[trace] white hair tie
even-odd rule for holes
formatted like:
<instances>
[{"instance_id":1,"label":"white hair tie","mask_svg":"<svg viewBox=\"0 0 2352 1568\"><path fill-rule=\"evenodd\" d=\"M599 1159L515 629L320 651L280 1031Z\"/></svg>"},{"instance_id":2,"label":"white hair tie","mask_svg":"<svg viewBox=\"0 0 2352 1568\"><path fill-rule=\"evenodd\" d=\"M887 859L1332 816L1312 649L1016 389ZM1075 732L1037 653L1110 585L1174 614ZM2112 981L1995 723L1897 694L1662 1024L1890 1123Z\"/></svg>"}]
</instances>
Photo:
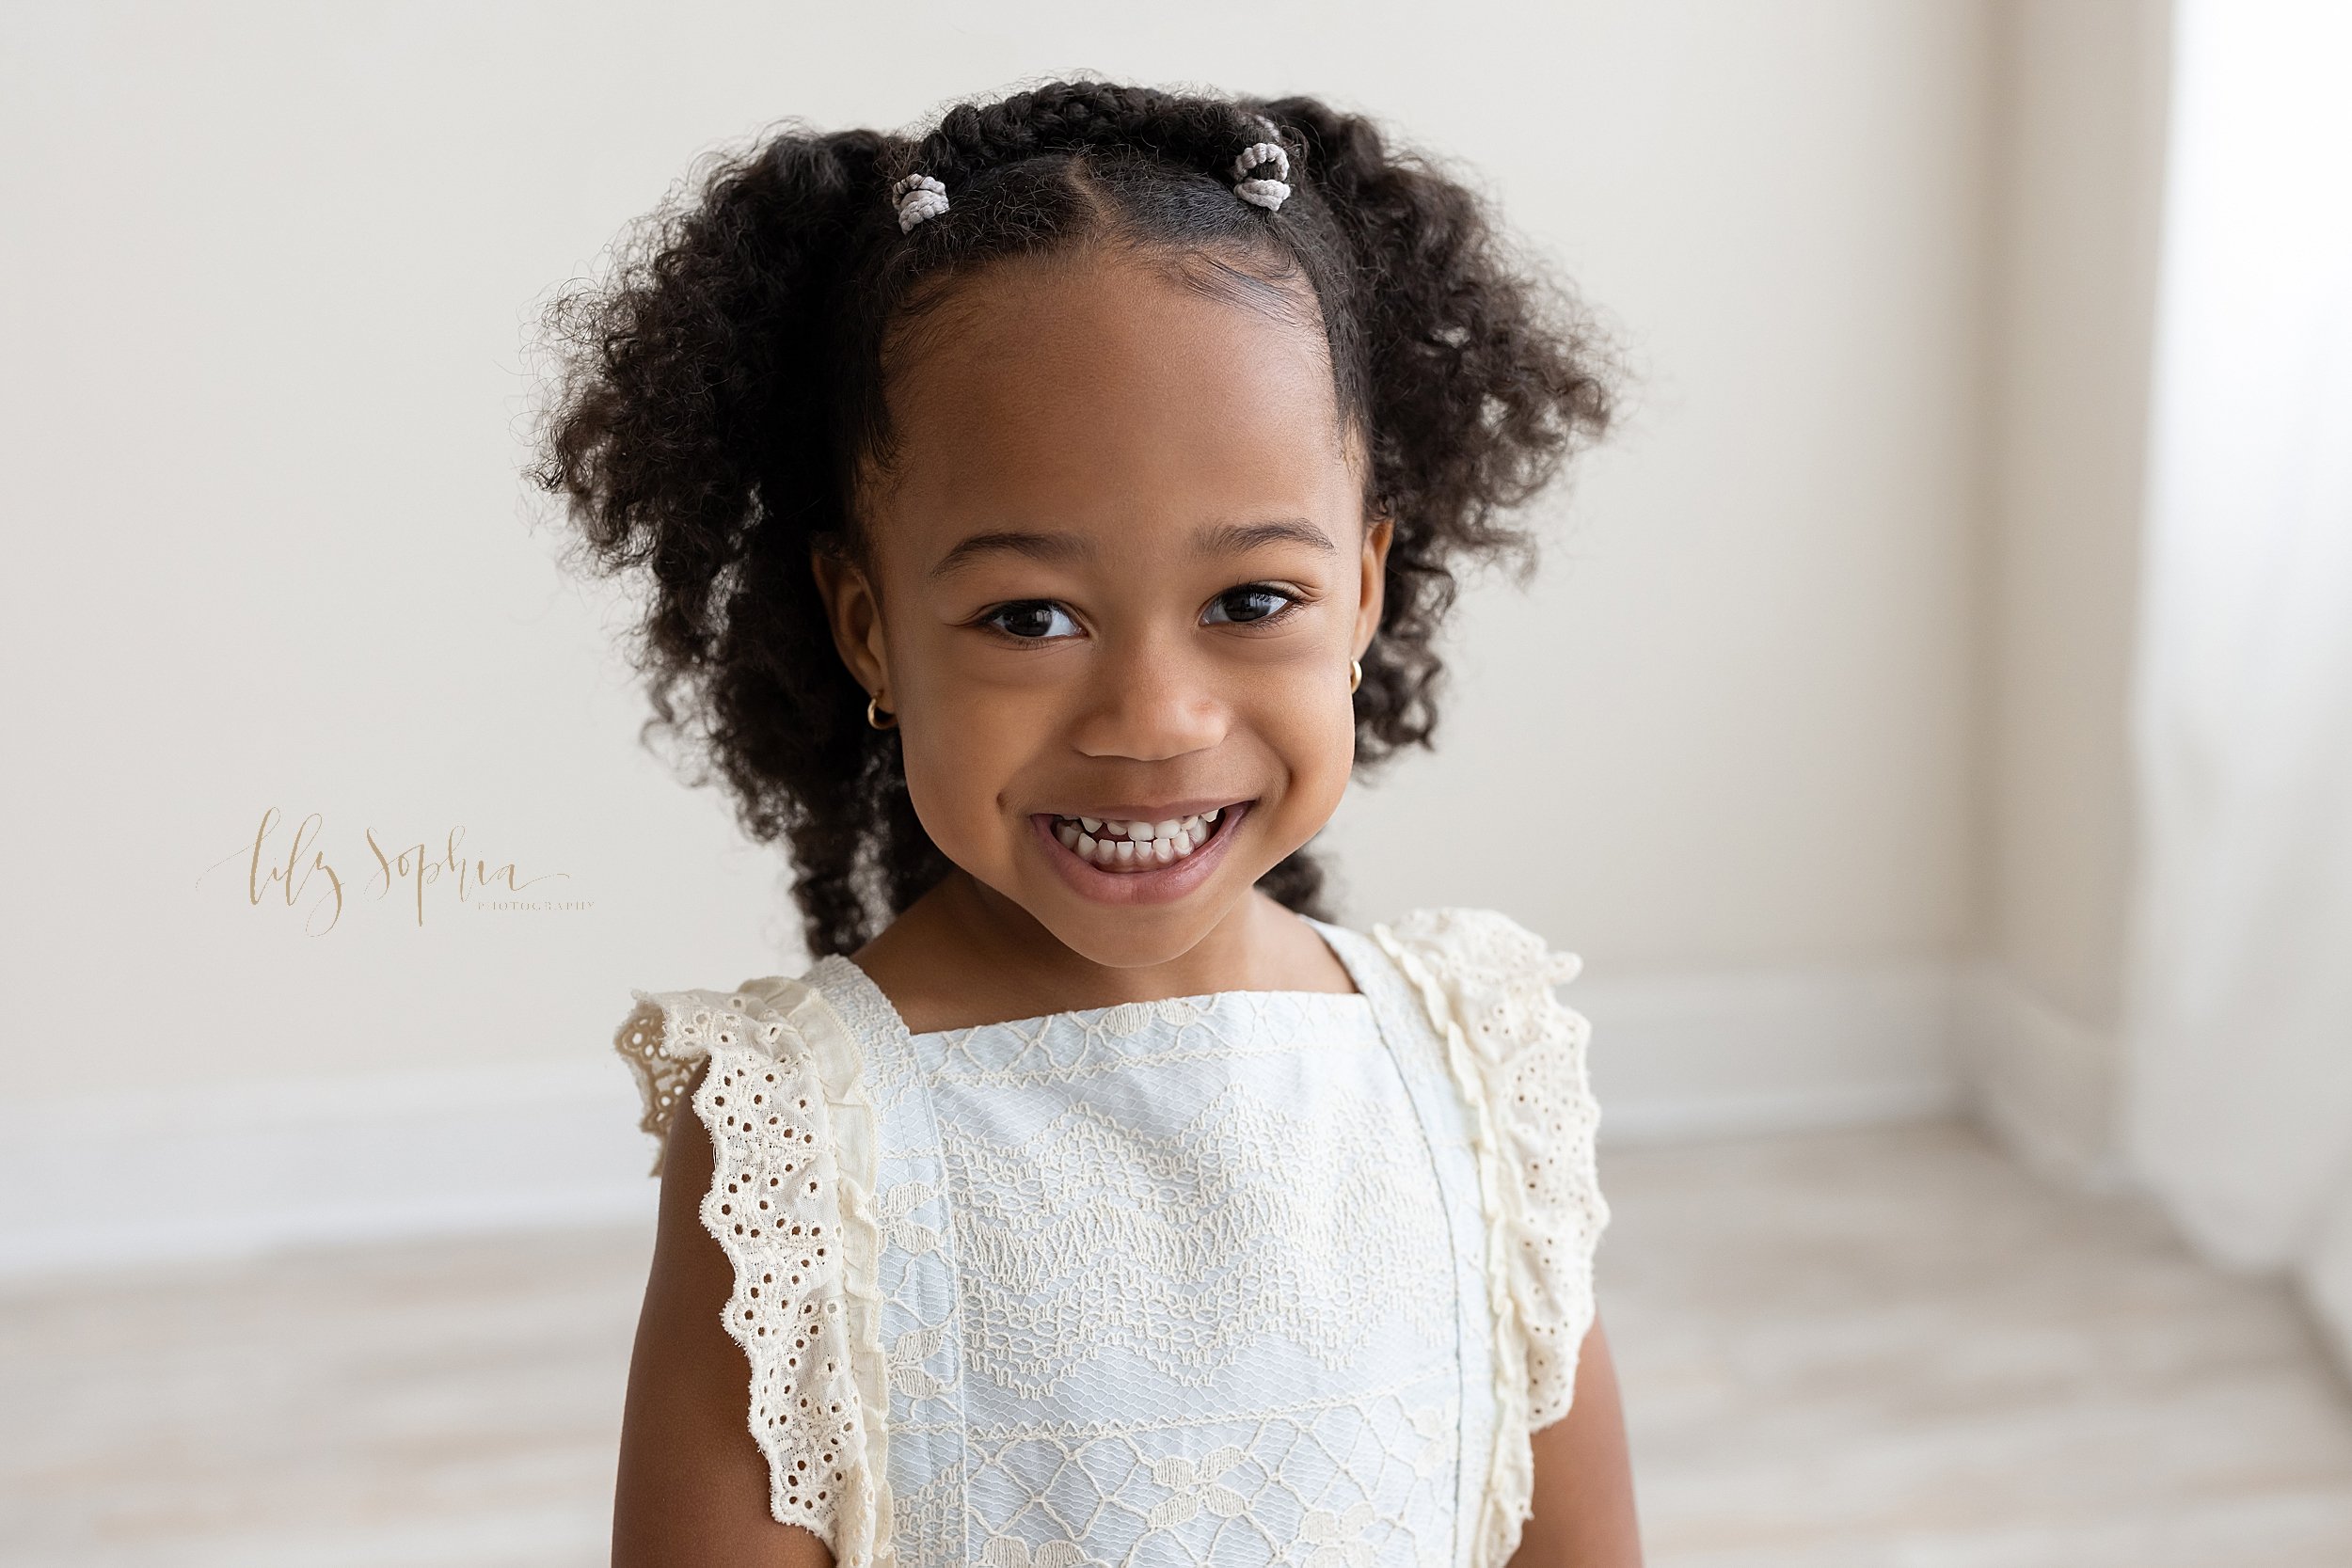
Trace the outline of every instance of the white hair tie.
<instances>
[{"instance_id":1,"label":"white hair tie","mask_svg":"<svg viewBox=\"0 0 2352 1568\"><path fill-rule=\"evenodd\" d=\"M1285 182L1289 173L1289 160L1283 149L1272 140L1252 144L1241 153L1233 167L1236 194L1243 199L1271 212L1278 211L1293 189ZM1275 173L1273 178L1251 178L1251 170L1268 164L1274 165Z\"/></svg>"},{"instance_id":2,"label":"white hair tie","mask_svg":"<svg viewBox=\"0 0 2352 1568\"><path fill-rule=\"evenodd\" d=\"M935 178L925 174L911 174L900 179L892 185L890 194L897 206L899 228L903 234L918 224L949 211L945 185Z\"/></svg>"}]
</instances>

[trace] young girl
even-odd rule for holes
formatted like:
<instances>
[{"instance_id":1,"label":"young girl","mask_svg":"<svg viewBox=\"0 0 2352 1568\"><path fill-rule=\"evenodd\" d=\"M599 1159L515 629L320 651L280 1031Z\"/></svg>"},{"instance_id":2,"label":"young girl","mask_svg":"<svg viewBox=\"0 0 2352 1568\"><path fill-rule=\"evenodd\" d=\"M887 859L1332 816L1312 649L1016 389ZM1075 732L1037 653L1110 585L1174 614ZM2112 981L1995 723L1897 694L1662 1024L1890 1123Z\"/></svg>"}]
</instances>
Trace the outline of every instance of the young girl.
<instances>
[{"instance_id":1,"label":"young girl","mask_svg":"<svg viewBox=\"0 0 2352 1568\"><path fill-rule=\"evenodd\" d=\"M619 1035L663 1146L660 1229L628 1383L614 1532L616 1564L1076 1565L1636 1563L1621 1414L1590 1288L1600 1228L1582 1022L1552 994L1577 963L1499 913L1437 908L1359 933L1327 921L1306 846L1334 811L1355 765L1430 736L1438 628L1462 562L1525 545L1502 517L1607 418L1598 361L1572 309L1504 262L1473 196L1313 98L1238 102L1083 82L954 109L925 137L791 132L719 168L610 282L558 308L574 352L540 478L565 496L596 564L651 576L644 654L660 722L691 729L734 793L749 833L787 843L815 965L727 989L641 992Z\"/></svg>"}]
</instances>

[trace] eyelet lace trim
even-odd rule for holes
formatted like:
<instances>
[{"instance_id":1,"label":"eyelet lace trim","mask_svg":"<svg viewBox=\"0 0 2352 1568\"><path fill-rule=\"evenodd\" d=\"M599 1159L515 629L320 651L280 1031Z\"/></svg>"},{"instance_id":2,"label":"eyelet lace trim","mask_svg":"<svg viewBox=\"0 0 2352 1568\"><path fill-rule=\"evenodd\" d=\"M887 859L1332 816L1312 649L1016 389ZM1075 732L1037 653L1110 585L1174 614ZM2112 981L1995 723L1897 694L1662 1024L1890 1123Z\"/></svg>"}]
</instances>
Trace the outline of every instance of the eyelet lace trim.
<instances>
[{"instance_id":1,"label":"eyelet lace trim","mask_svg":"<svg viewBox=\"0 0 2352 1568\"><path fill-rule=\"evenodd\" d=\"M1594 1148L1598 1114L1585 1066L1589 1022L1558 1001L1551 988L1574 977L1581 963L1495 911L1424 909L1370 932L1412 983L1445 1042L1448 1069L1468 1105L1487 1234L1485 1271L1495 1325L1494 1392L1499 1416L1471 1562L1500 1568L1515 1551L1532 1509L1533 1462L1530 1433L1559 1419L1570 1407L1579 1349L1595 1315L1591 1256L1610 1215L1597 1185Z\"/></svg>"},{"instance_id":2,"label":"eyelet lace trim","mask_svg":"<svg viewBox=\"0 0 2352 1568\"><path fill-rule=\"evenodd\" d=\"M771 1516L817 1532L841 1568L889 1568L896 1561L887 1466L887 1370L880 1336L881 1296L877 1275L882 1235L873 1202L879 1136L854 1037L818 992L798 980L761 979L731 991L630 992L635 1006L615 1036L615 1047L635 1071L645 1109L640 1126L660 1139L698 1061L711 1066L692 1102L713 1140L714 1176L699 1212L729 1260L735 1279L723 1323L751 1364L748 1429L769 1463Z\"/></svg>"}]
</instances>

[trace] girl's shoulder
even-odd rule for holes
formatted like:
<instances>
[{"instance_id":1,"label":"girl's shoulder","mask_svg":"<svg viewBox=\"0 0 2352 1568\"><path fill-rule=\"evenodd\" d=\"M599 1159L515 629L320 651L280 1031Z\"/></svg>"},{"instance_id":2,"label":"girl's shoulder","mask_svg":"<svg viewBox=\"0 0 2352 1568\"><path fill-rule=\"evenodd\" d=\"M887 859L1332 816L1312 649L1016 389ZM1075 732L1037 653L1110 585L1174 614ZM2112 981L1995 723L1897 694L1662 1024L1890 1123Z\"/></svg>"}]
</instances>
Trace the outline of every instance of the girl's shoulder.
<instances>
[{"instance_id":1,"label":"girl's shoulder","mask_svg":"<svg viewBox=\"0 0 2352 1568\"><path fill-rule=\"evenodd\" d=\"M1371 927L1369 939L1391 959L1420 996L1441 1035L1456 1025L1480 1063L1499 1067L1526 1049L1547 1044L1581 1052L1590 1025L1559 999L1555 988L1575 978L1583 967L1579 954L1560 948L1504 913L1489 909L1431 906Z\"/></svg>"},{"instance_id":2,"label":"girl's shoulder","mask_svg":"<svg viewBox=\"0 0 2352 1568\"><path fill-rule=\"evenodd\" d=\"M655 1176L660 1173L660 1150L681 1098L689 1091L706 1063L735 1055L771 1062L812 1072L819 1083L840 1085L855 1078L861 1054L856 1043L805 979L771 975L747 979L731 989L688 988L661 990L630 990L630 1007L614 1034L614 1050L628 1063L641 1094L641 1128L656 1139Z\"/></svg>"},{"instance_id":3,"label":"girl's shoulder","mask_svg":"<svg viewBox=\"0 0 2352 1568\"><path fill-rule=\"evenodd\" d=\"M1431 964L1493 983L1535 983L1547 988L1570 980L1581 970L1581 959L1573 952L1555 948L1544 938L1499 910L1441 906L1418 908L1390 921L1374 925L1368 933L1402 965L1408 954L1423 965Z\"/></svg>"}]
</instances>

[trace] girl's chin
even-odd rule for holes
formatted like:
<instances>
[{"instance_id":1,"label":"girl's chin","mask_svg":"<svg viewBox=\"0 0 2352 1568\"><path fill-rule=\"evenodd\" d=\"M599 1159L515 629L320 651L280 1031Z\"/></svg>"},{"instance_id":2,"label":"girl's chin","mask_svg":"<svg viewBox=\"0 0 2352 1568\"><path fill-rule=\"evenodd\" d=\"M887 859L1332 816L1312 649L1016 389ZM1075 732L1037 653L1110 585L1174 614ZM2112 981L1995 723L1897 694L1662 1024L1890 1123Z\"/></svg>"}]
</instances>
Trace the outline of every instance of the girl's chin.
<instances>
[{"instance_id":1,"label":"girl's chin","mask_svg":"<svg viewBox=\"0 0 2352 1568\"><path fill-rule=\"evenodd\" d=\"M1222 808L1207 840L1167 864L1102 866L1076 848L1063 843L1056 832L1056 818L1046 813L1030 816L1035 843L1063 884L1089 902L1110 907L1165 905L1183 899L1214 879L1251 811L1250 801Z\"/></svg>"}]
</instances>

